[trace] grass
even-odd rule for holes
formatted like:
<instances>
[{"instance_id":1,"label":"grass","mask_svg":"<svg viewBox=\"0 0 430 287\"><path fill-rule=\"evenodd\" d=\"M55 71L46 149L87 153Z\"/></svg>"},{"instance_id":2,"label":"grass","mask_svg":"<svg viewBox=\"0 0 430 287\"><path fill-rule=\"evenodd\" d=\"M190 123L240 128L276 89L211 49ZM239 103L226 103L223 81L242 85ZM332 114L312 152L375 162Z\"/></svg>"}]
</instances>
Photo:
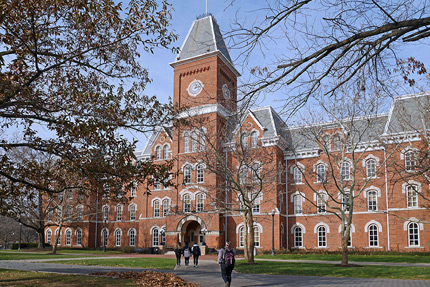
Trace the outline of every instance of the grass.
<instances>
[{"instance_id":1,"label":"grass","mask_svg":"<svg viewBox=\"0 0 430 287\"><path fill-rule=\"evenodd\" d=\"M49 273L21 271L0 269L0 286L47 286L51 287L76 286L104 286L108 287L119 286L137 286L132 280L118 279L100 277L80 275L70 275Z\"/></svg>"},{"instance_id":2,"label":"grass","mask_svg":"<svg viewBox=\"0 0 430 287\"><path fill-rule=\"evenodd\" d=\"M176 263L176 259L164 258L124 258L118 259L88 259L76 261L72 260L64 260L60 261L44 262L47 263L68 264L79 265L88 265L103 266L124 267L147 268L152 269L156 269L173 270Z\"/></svg>"},{"instance_id":3,"label":"grass","mask_svg":"<svg viewBox=\"0 0 430 287\"><path fill-rule=\"evenodd\" d=\"M79 256L73 255L65 255L57 254L57 255L42 253L33 253L35 254L27 253L11 253L1 252L0 255L0 260L26 260L39 259L70 258L74 258Z\"/></svg>"},{"instance_id":4,"label":"grass","mask_svg":"<svg viewBox=\"0 0 430 287\"><path fill-rule=\"evenodd\" d=\"M272 261L258 261L257 264L252 265L237 262L235 270L241 273L263 274L280 275L313 276L336 277L369 278L402 279L430 280L430 268L426 267L403 267L381 266L340 267L329 264L305 263L274 262Z\"/></svg>"},{"instance_id":5,"label":"grass","mask_svg":"<svg viewBox=\"0 0 430 287\"><path fill-rule=\"evenodd\" d=\"M350 254L348 257L349 261L366 262L379 262L402 263L430 263L430 258L429 254L411 253L372 253L370 254ZM273 259L296 260L313 260L336 261L341 261L341 254L279 254L274 256L268 255L260 255L255 258L260 259Z\"/></svg>"}]
</instances>

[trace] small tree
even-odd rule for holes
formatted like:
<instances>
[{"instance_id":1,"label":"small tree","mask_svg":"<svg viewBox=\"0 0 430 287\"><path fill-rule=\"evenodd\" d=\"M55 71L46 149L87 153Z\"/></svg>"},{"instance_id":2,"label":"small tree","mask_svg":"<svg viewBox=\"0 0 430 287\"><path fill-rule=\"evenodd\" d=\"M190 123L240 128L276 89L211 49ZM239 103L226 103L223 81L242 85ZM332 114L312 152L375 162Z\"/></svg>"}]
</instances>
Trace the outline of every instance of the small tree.
<instances>
[{"instance_id":1,"label":"small tree","mask_svg":"<svg viewBox=\"0 0 430 287\"><path fill-rule=\"evenodd\" d=\"M291 156L304 147L314 146L318 150L320 162L314 163L314 170L310 167L305 168L297 158L294 168L304 178L305 186L313 192L306 201L313 204L318 213L330 213L336 216L341 225L342 266L348 265L348 244L356 206L360 203L359 199L371 180L384 168L385 162L392 154L388 154L384 161L377 163L373 162L369 169L363 168L362 164L369 150L377 148L382 151L384 147L381 137L386 120L386 116L378 116L377 114L380 98L372 97L356 92L350 94L345 92L337 95L333 101L319 101L320 112L328 115L329 123L313 122L307 122L308 126L297 130L296 138L301 138L304 142L296 141L291 148ZM294 196L294 205L301 206L301 197L306 196L304 192ZM298 184L297 189L290 192L293 193L301 190ZM317 204L311 197L317 198Z\"/></svg>"}]
</instances>

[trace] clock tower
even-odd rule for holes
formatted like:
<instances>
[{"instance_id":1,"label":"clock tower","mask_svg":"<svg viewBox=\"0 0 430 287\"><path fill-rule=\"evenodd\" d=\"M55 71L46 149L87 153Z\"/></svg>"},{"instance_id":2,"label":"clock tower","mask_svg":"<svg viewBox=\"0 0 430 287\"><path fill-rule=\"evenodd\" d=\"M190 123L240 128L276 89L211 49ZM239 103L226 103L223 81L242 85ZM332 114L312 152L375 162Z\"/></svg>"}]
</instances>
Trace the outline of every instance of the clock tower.
<instances>
[{"instance_id":1,"label":"clock tower","mask_svg":"<svg viewBox=\"0 0 430 287\"><path fill-rule=\"evenodd\" d=\"M174 104L181 109L190 109L190 111L203 110L210 110L230 113L236 111L236 103L237 97L236 92L237 77L240 75L234 66L217 23L212 14L194 21L182 46L179 54L176 59L171 65L174 69Z\"/></svg>"},{"instance_id":2,"label":"clock tower","mask_svg":"<svg viewBox=\"0 0 430 287\"><path fill-rule=\"evenodd\" d=\"M171 65L174 69L174 104L176 108L180 109L179 118L185 120L186 124L176 124L172 130L172 156L175 160L177 175L176 179L177 205L178 214L167 217L167 238L176 238L181 243L192 242L201 244L203 239L209 246L222 247L225 237L226 217L220 213L217 206L224 200L224 193L218 189L224 184L215 173L211 173L208 167L211 163L208 155L215 151L222 155L225 135L231 128L228 123L232 122L229 118L236 113L237 105L237 78L239 74L233 64L218 25L211 14L194 21L182 46L179 54ZM194 198L195 206L191 203Z\"/></svg>"}]
</instances>

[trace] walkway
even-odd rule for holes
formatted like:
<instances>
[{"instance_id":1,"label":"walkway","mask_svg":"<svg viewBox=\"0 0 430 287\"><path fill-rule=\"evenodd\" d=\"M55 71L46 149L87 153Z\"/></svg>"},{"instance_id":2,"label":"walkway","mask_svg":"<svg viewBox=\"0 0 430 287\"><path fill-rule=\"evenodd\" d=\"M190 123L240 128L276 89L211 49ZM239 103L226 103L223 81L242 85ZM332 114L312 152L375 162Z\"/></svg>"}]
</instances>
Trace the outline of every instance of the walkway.
<instances>
[{"instance_id":1,"label":"walkway","mask_svg":"<svg viewBox=\"0 0 430 287\"><path fill-rule=\"evenodd\" d=\"M414 280L369 279L353 278L342 278L303 276L273 275L247 274L240 274L235 272L233 275L232 287L259 286L289 286L348 287L393 287L408 286L413 287L426 286L430 286L430 281ZM69 265L45 263L40 260L22 260L0 261L0 268L33 271L75 274L87 274L95 272L122 271L142 271L147 269L139 268L125 268L117 267L89 266ZM175 270L155 270L155 271L175 273L186 280L198 283L203 287L224 286L223 282L220 275L220 269L215 260L215 256L202 256L198 268L195 268L191 265L186 268L182 265ZM150 257L146 255L117 256L102 257L105 258ZM54 261L71 260L58 258ZM329 262L325 261L325 263L333 264L336 262ZM163 255L154 255L154 257L159 257ZM162 256L164 257L173 258L172 256ZM359 264L365 265L366 263L360 262ZM315 263L315 261L305 261ZM78 260L84 259L80 257ZM87 257L86 259L92 259Z\"/></svg>"}]
</instances>

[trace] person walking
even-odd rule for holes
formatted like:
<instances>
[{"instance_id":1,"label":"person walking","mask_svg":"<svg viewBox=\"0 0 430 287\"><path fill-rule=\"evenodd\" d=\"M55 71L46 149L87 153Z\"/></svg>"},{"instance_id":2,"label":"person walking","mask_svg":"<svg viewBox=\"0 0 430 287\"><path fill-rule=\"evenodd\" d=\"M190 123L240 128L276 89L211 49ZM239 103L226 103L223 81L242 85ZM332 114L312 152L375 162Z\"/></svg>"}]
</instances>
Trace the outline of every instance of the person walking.
<instances>
[{"instance_id":1,"label":"person walking","mask_svg":"<svg viewBox=\"0 0 430 287\"><path fill-rule=\"evenodd\" d=\"M232 242L228 241L225 246L224 248L220 249L218 256L218 263L221 267L221 274L224 281L226 287L230 287L231 281L232 280L231 275L234 268L235 262L235 250L231 248L231 243Z\"/></svg>"},{"instance_id":2,"label":"person walking","mask_svg":"<svg viewBox=\"0 0 430 287\"><path fill-rule=\"evenodd\" d=\"M185 267L188 267L189 263L189 259L191 255L190 247L189 246L187 241L183 250L183 251L185 262Z\"/></svg>"},{"instance_id":3,"label":"person walking","mask_svg":"<svg viewBox=\"0 0 430 287\"><path fill-rule=\"evenodd\" d=\"M192 247L193 260L194 266L196 269L198 265L198 261L200 254L201 256L201 252L200 248L196 242Z\"/></svg>"},{"instance_id":4,"label":"person walking","mask_svg":"<svg viewBox=\"0 0 430 287\"><path fill-rule=\"evenodd\" d=\"M182 250L178 244L177 244L175 249L174 250L176 257L177 262L177 266L180 266L181 260Z\"/></svg>"}]
</instances>

